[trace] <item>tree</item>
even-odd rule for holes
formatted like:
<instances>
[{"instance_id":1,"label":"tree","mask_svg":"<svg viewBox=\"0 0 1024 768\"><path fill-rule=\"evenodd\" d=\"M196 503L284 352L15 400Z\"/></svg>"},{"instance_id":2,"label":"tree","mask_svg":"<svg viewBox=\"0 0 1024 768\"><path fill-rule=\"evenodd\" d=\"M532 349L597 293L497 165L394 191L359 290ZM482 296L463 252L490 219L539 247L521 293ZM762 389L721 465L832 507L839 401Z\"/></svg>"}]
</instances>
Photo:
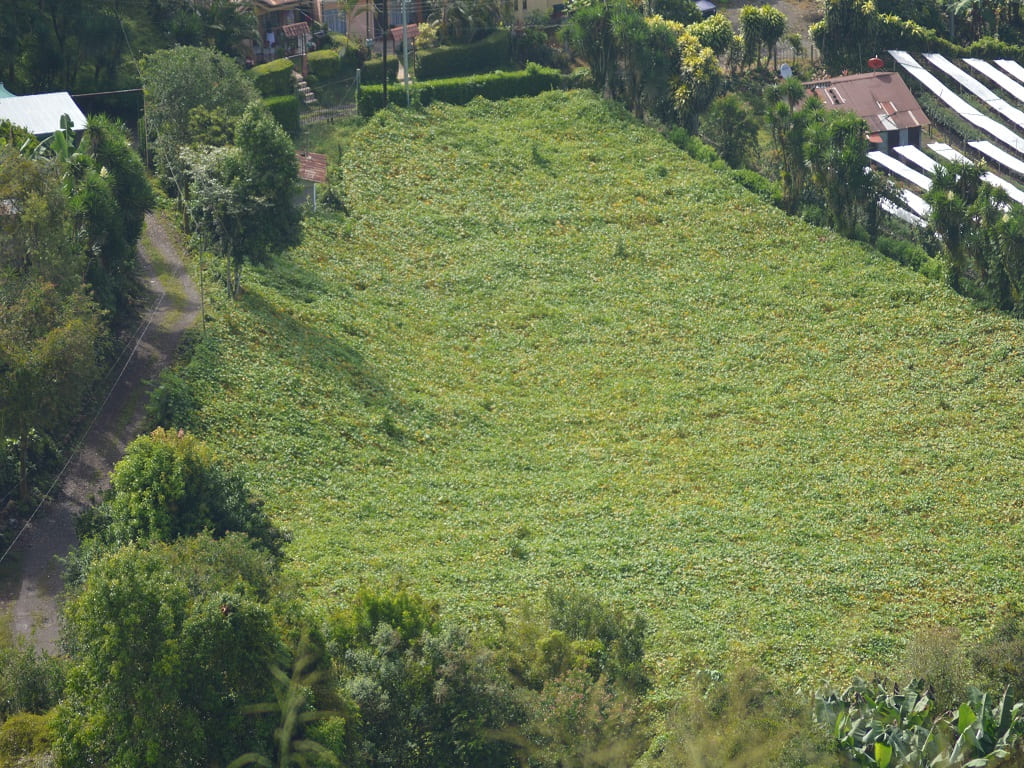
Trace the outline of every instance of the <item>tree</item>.
<instances>
[{"instance_id":1,"label":"tree","mask_svg":"<svg viewBox=\"0 0 1024 768\"><path fill-rule=\"evenodd\" d=\"M299 235L299 214L293 202L297 183L297 163L291 143L284 131L261 105L253 103L246 111L235 130L237 146L186 150L181 155L185 170L190 213L201 235L225 260L228 266L229 289L234 296L240 288L241 269L246 261L260 262L270 254L297 242Z\"/></svg>"},{"instance_id":2,"label":"tree","mask_svg":"<svg viewBox=\"0 0 1024 768\"><path fill-rule=\"evenodd\" d=\"M740 14L740 22L744 45L746 63L756 62L756 66L761 67L761 54L763 49L774 56L775 47L785 31L786 23L786 17L778 9L766 4L759 7L749 5L742 8Z\"/></svg>"},{"instance_id":3,"label":"tree","mask_svg":"<svg viewBox=\"0 0 1024 768\"><path fill-rule=\"evenodd\" d=\"M976 285L1000 308L1006 310L1019 309L1021 305L1022 248L1018 238L1024 230L1024 210L1018 205L1012 205L1004 191L984 182L985 168L983 164L953 163L938 168L925 198L931 207L930 222L941 239L948 262L949 286L961 293L967 292L966 278L972 274L976 279Z\"/></svg>"},{"instance_id":4,"label":"tree","mask_svg":"<svg viewBox=\"0 0 1024 768\"><path fill-rule=\"evenodd\" d=\"M716 13L706 19L687 26L686 31L696 37L702 46L709 48L718 56L725 54L728 50L733 40L734 35L731 23L725 15Z\"/></svg>"},{"instance_id":5,"label":"tree","mask_svg":"<svg viewBox=\"0 0 1024 768\"><path fill-rule=\"evenodd\" d=\"M260 503L251 497L241 476L216 459L203 442L189 434L168 432L159 427L148 435L142 435L130 444L110 475L110 487L98 508L89 514L85 524L85 533L97 535L106 545L121 546L136 542L162 541L168 542L205 531L218 538L233 532L245 533L257 547L276 553L280 549L281 535L268 519Z\"/></svg>"},{"instance_id":6,"label":"tree","mask_svg":"<svg viewBox=\"0 0 1024 768\"><path fill-rule=\"evenodd\" d=\"M782 190L783 209L792 214L797 211L803 198L808 169L806 161L806 137L809 121L821 107L820 102L813 102L803 109L795 109L797 105L804 96L804 89L798 78L792 77L768 91L772 103L768 110L768 122L773 145L779 159Z\"/></svg>"},{"instance_id":7,"label":"tree","mask_svg":"<svg viewBox=\"0 0 1024 768\"><path fill-rule=\"evenodd\" d=\"M114 768L169 768L223 764L270 741L270 725L244 714L245 705L267 700L272 695L269 667L284 655L269 606L275 582L273 559L252 549L244 536L230 535L219 541L206 536L143 548L130 544L94 562L80 591L69 598L64 608L65 642L73 658L64 697L58 712L56 754L59 766L105 765Z\"/></svg>"},{"instance_id":8,"label":"tree","mask_svg":"<svg viewBox=\"0 0 1024 768\"><path fill-rule=\"evenodd\" d=\"M0 435L14 439L18 444L19 493L22 500L28 499L28 468L31 443L64 423L79 407L98 370L99 351L106 337L100 313L83 286L84 260L72 237L71 218L54 163L44 158L34 160L23 157L9 147L0 147L0 199L4 208L0 214L0 393Z\"/></svg>"},{"instance_id":9,"label":"tree","mask_svg":"<svg viewBox=\"0 0 1024 768\"><path fill-rule=\"evenodd\" d=\"M180 193L182 183L178 176L177 162L181 148L193 142L189 121L192 110L200 107L210 111L220 108L231 118L239 118L248 104L257 98L255 86L236 62L227 56L210 49L189 47L179 47L150 54L143 59L142 68L143 87L146 95L146 113L147 131L155 141L158 165L164 174L173 179Z\"/></svg>"},{"instance_id":10,"label":"tree","mask_svg":"<svg viewBox=\"0 0 1024 768\"><path fill-rule=\"evenodd\" d=\"M622 96L627 106L639 120L648 112L657 111L670 92L670 82L676 72L676 57L678 32L673 30L672 22L667 22L659 17L648 18L643 16L638 9L628 3L620 2L613 7L611 19L611 32L618 55L619 81L622 86Z\"/></svg>"},{"instance_id":11,"label":"tree","mask_svg":"<svg viewBox=\"0 0 1024 768\"><path fill-rule=\"evenodd\" d=\"M773 69L777 69L777 44L784 34L787 26L787 20L785 15L773 6L765 4L760 7L759 11L762 18L760 27L761 41L767 53L771 54L773 62Z\"/></svg>"},{"instance_id":12,"label":"tree","mask_svg":"<svg viewBox=\"0 0 1024 768\"><path fill-rule=\"evenodd\" d=\"M711 103L718 91L723 75L718 59L713 50L701 44L698 38L687 31L678 38L679 78L673 95L676 112L682 125L691 129L695 126L698 116Z\"/></svg>"},{"instance_id":13,"label":"tree","mask_svg":"<svg viewBox=\"0 0 1024 768\"><path fill-rule=\"evenodd\" d=\"M878 35L879 17L871 0L824 0L824 18L810 27L815 44L821 52L824 65L832 73L848 68L859 71L867 57L873 54L878 47Z\"/></svg>"},{"instance_id":14,"label":"tree","mask_svg":"<svg viewBox=\"0 0 1024 768\"><path fill-rule=\"evenodd\" d=\"M806 156L815 188L824 200L827 216L832 226L844 236L851 237L855 232L859 215L870 207L877 205L877 197L872 194L875 188L872 182L871 171L864 166L868 147L866 123L854 113L841 110L827 110L810 106L813 118L807 128Z\"/></svg>"},{"instance_id":15,"label":"tree","mask_svg":"<svg viewBox=\"0 0 1024 768\"><path fill-rule=\"evenodd\" d=\"M522 728L520 746L527 764L545 766L632 766L647 746L648 735L640 717L641 700L650 685L644 650L646 627L644 618L617 608L579 590L548 590L541 611L526 607L505 629L500 646L500 659L517 685L518 697L528 716Z\"/></svg>"},{"instance_id":16,"label":"tree","mask_svg":"<svg viewBox=\"0 0 1024 768\"><path fill-rule=\"evenodd\" d=\"M243 193L251 199L259 198L265 200L273 212L273 217L260 216L249 222L247 229L248 245L248 258L258 263L268 254L298 243L300 215L293 202L298 191L298 163L292 143L284 129L260 103L251 103L245 111L235 130L235 142L241 153L241 161L245 169Z\"/></svg>"},{"instance_id":17,"label":"tree","mask_svg":"<svg viewBox=\"0 0 1024 768\"><path fill-rule=\"evenodd\" d=\"M355 751L360 762L368 766L403 766L407 768L469 765L514 766L513 746L493 738L515 720L516 712L510 685L501 676L490 651L474 644L461 629L443 626L435 606L403 590L381 594L362 589L353 599L351 607L332 616L330 623L331 648L344 673L345 692L359 708L359 741Z\"/></svg>"},{"instance_id":18,"label":"tree","mask_svg":"<svg viewBox=\"0 0 1024 768\"><path fill-rule=\"evenodd\" d=\"M756 147L759 125L751 109L734 93L729 93L715 100L710 106L702 121L704 136L726 162L733 168L743 167L750 159Z\"/></svg>"},{"instance_id":19,"label":"tree","mask_svg":"<svg viewBox=\"0 0 1024 768\"><path fill-rule=\"evenodd\" d=\"M573 5L563 33L571 48L589 64L594 82L594 89L609 96L614 89L614 81L617 75L617 67L618 55L612 31L612 22L611 3L583 3Z\"/></svg>"}]
</instances>

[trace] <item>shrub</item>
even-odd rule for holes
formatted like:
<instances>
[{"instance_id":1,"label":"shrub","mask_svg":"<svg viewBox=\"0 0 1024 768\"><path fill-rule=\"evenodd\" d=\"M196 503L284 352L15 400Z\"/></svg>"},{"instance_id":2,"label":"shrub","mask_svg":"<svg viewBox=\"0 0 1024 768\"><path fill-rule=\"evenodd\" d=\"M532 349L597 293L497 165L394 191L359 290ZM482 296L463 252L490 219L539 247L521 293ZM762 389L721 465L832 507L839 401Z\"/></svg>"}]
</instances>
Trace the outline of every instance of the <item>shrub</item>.
<instances>
[{"instance_id":1,"label":"shrub","mask_svg":"<svg viewBox=\"0 0 1024 768\"><path fill-rule=\"evenodd\" d=\"M328 49L312 52L307 56L308 70L309 74L307 78L311 83L325 84L335 81L354 77L355 70L361 66L363 62L362 57L357 49L350 47L343 53L333 49Z\"/></svg>"},{"instance_id":2,"label":"shrub","mask_svg":"<svg viewBox=\"0 0 1024 768\"><path fill-rule=\"evenodd\" d=\"M782 194L779 184L768 179L756 172L748 169L732 169L730 175L745 188L757 195L765 201L777 206L781 206L782 200Z\"/></svg>"},{"instance_id":3,"label":"shrub","mask_svg":"<svg viewBox=\"0 0 1024 768\"><path fill-rule=\"evenodd\" d=\"M699 137L695 136L682 127L676 127L667 134L667 138L676 146L694 159L705 164L710 165L721 161L714 148L701 141Z\"/></svg>"},{"instance_id":4,"label":"shrub","mask_svg":"<svg viewBox=\"0 0 1024 768\"><path fill-rule=\"evenodd\" d=\"M806 699L797 693L778 690L772 680L756 669L742 664L726 675L710 670L699 671L685 695L668 711L658 764L678 768L702 768L706 766L812 766L820 768L842 764L822 731L808 726L811 719Z\"/></svg>"},{"instance_id":5,"label":"shrub","mask_svg":"<svg viewBox=\"0 0 1024 768\"><path fill-rule=\"evenodd\" d=\"M138 438L129 445L122 460L116 464L110 478L111 485L102 503L84 517L95 533L106 543L119 546L136 541L170 541L207 530L219 538L231 531L246 533L258 546L276 552L281 542L280 532L270 523L259 502L251 498L242 477L217 461L204 443L190 435L165 431L159 428Z\"/></svg>"},{"instance_id":6,"label":"shrub","mask_svg":"<svg viewBox=\"0 0 1024 768\"><path fill-rule=\"evenodd\" d=\"M566 89L594 89L594 80L592 72L590 68L581 66L574 69L563 80L563 84Z\"/></svg>"},{"instance_id":7,"label":"shrub","mask_svg":"<svg viewBox=\"0 0 1024 768\"><path fill-rule=\"evenodd\" d=\"M54 738L54 715L52 711L46 714L19 713L7 719L0 727L0 758L10 759L43 754L51 748Z\"/></svg>"},{"instance_id":8,"label":"shrub","mask_svg":"<svg viewBox=\"0 0 1024 768\"><path fill-rule=\"evenodd\" d=\"M525 70L514 72L496 72L484 75L436 80L425 83L418 83L419 102L425 106L435 101L463 105L467 103L477 96L494 101L523 96L535 96L545 91L559 89L561 82L560 73L556 70L541 67L531 63Z\"/></svg>"},{"instance_id":9,"label":"shrub","mask_svg":"<svg viewBox=\"0 0 1024 768\"><path fill-rule=\"evenodd\" d=\"M435 102L440 102L463 105L478 96L491 100L501 100L523 96L535 96L545 91L557 89L561 84L561 76L558 70L543 68L531 63L525 70L517 72L495 72L490 74L438 80L414 84L414 102L425 106ZM379 85L360 88L358 105L360 114L367 118L383 106L382 89ZM397 103L404 104L404 98Z\"/></svg>"},{"instance_id":10,"label":"shrub","mask_svg":"<svg viewBox=\"0 0 1024 768\"><path fill-rule=\"evenodd\" d=\"M248 71L254 80L255 85L263 97L285 96L293 92L292 73L294 66L292 60L287 58L283 58L253 67Z\"/></svg>"},{"instance_id":11,"label":"shrub","mask_svg":"<svg viewBox=\"0 0 1024 768\"><path fill-rule=\"evenodd\" d=\"M414 69L417 80L422 81L488 72L508 66L511 61L511 38L509 30L497 30L478 42L459 46L445 46L416 52Z\"/></svg>"},{"instance_id":12,"label":"shrub","mask_svg":"<svg viewBox=\"0 0 1024 768\"><path fill-rule=\"evenodd\" d=\"M191 427L191 419L197 405L196 396L188 380L172 369L165 369L160 375L154 388L151 393L146 409L146 413L150 430L162 426L174 429Z\"/></svg>"},{"instance_id":13,"label":"shrub","mask_svg":"<svg viewBox=\"0 0 1024 768\"><path fill-rule=\"evenodd\" d=\"M909 642L904 655L903 670L905 676L914 679L924 679L929 686L938 711L950 710L962 701L970 686L969 663L961 642L960 631L951 627L931 627L918 632Z\"/></svg>"},{"instance_id":14,"label":"shrub","mask_svg":"<svg viewBox=\"0 0 1024 768\"><path fill-rule=\"evenodd\" d=\"M0 639L0 717L21 713L42 713L56 705L64 688L65 674L63 659L37 652L30 646L7 639Z\"/></svg>"},{"instance_id":15,"label":"shrub","mask_svg":"<svg viewBox=\"0 0 1024 768\"><path fill-rule=\"evenodd\" d=\"M1009 604L1003 609L991 631L972 649L969 654L974 667L990 685L996 688L1010 687L1017 698L1024 696L1024 611L1016 604Z\"/></svg>"},{"instance_id":16,"label":"shrub","mask_svg":"<svg viewBox=\"0 0 1024 768\"><path fill-rule=\"evenodd\" d=\"M362 67L361 84L383 84L384 59L372 59L364 63ZM399 64L398 58L392 56L387 59L387 67L388 83L392 83L396 81Z\"/></svg>"},{"instance_id":17,"label":"shrub","mask_svg":"<svg viewBox=\"0 0 1024 768\"><path fill-rule=\"evenodd\" d=\"M297 95L293 94L288 96L279 96L263 99L264 103L275 119L292 138L297 137L300 131L299 107L299 100Z\"/></svg>"},{"instance_id":18,"label":"shrub","mask_svg":"<svg viewBox=\"0 0 1024 768\"><path fill-rule=\"evenodd\" d=\"M924 248L917 244L903 239L881 236L876 239L875 247L886 256L903 265L918 270L928 262L930 258Z\"/></svg>"}]
</instances>

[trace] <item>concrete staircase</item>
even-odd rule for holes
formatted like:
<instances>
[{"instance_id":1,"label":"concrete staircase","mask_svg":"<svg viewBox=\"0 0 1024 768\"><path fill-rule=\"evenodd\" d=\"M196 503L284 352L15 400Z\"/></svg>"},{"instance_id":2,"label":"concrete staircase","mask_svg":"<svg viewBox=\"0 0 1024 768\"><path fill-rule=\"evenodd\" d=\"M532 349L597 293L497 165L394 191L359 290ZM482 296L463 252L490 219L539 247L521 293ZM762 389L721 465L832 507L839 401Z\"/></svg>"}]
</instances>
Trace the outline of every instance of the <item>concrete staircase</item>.
<instances>
[{"instance_id":1,"label":"concrete staircase","mask_svg":"<svg viewBox=\"0 0 1024 768\"><path fill-rule=\"evenodd\" d=\"M295 89L303 103L308 106L314 106L318 103L314 93L303 77L302 74L293 69L292 74Z\"/></svg>"}]
</instances>

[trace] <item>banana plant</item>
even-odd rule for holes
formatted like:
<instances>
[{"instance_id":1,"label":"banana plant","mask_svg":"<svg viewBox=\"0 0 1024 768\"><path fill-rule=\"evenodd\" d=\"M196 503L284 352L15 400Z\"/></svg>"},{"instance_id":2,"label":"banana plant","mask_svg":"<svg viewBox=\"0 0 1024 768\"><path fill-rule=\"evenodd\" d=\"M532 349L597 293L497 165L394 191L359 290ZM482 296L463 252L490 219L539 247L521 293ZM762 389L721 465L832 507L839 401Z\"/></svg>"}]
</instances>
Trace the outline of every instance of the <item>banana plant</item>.
<instances>
[{"instance_id":1,"label":"banana plant","mask_svg":"<svg viewBox=\"0 0 1024 768\"><path fill-rule=\"evenodd\" d=\"M1024 703L1014 703L1007 690L996 704L989 695L973 687L969 692L968 700L949 713L936 713L930 690L923 680L914 680L902 690L895 684L891 690L884 684L856 678L851 686L841 692L827 690L815 695L814 720L829 729L838 746L859 765L881 768L989 768L1009 756L1011 748L1024 732Z\"/></svg>"}]
</instances>

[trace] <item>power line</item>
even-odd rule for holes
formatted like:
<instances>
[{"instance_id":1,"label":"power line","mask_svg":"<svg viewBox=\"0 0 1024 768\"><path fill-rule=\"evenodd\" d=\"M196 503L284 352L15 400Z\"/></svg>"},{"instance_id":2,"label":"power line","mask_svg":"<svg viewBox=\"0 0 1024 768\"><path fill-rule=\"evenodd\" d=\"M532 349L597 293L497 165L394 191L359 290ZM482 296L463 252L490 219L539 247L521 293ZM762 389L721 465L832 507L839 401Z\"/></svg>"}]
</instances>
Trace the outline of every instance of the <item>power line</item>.
<instances>
[{"instance_id":1,"label":"power line","mask_svg":"<svg viewBox=\"0 0 1024 768\"><path fill-rule=\"evenodd\" d=\"M31 524L51 493L63 477L73 460L78 456L83 444L98 420L104 408L111 398L115 389L122 379L157 312L164 303L167 293L165 288L151 308L145 321L140 324L141 331L131 346L131 350L116 377L109 387L106 395L98 407L91 420L79 439L74 446L65 462L50 484L40 501L7 548L0 557L1 565L18 541ZM184 266L180 266L172 273L175 279L181 275Z\"/></svg>"},{"instance_id":2,"label":"power line","mask_svg":"<svg viewBox=\"0 0 1024 768\"><path fill-rule=\"evenodd\" d=\"M143 93L143 88L134 88L132 89L127 89L88 93L76 94L72 94L72 98L81 98L97 96L116 95L130 93Z\"/></svg>"}]
</instances>

